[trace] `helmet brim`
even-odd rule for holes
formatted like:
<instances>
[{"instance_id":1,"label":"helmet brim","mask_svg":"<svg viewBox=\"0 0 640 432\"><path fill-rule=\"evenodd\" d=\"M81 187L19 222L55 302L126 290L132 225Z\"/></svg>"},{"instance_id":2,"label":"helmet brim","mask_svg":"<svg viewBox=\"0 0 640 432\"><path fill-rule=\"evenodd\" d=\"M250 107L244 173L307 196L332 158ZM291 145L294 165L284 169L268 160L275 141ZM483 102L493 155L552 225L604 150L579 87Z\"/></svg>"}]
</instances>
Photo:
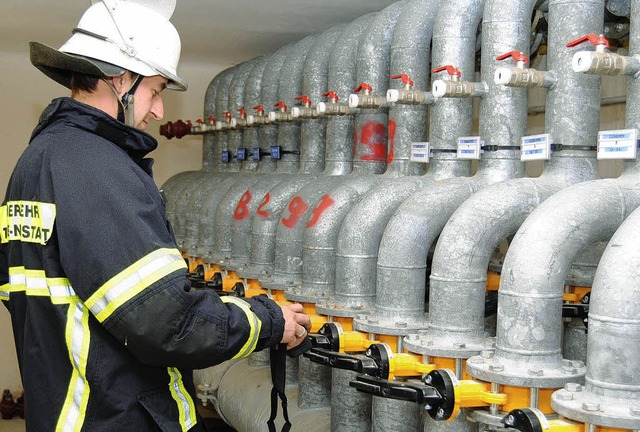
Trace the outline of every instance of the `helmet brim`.
<instances>
[{"instance_id":1,"label":"helmet brim","mask_svg":"<svg viewBox=\"0 0 640 432\"><path fill-rule=\"evenodd\" d=\"M53 48L38 42L30 42L30 59L32 64L50 78L70 89L71 73L74 72L104 77L110 77L119 76L125 73L125 69L96 59L65 53Z\"/></svg>"}]
</instances>

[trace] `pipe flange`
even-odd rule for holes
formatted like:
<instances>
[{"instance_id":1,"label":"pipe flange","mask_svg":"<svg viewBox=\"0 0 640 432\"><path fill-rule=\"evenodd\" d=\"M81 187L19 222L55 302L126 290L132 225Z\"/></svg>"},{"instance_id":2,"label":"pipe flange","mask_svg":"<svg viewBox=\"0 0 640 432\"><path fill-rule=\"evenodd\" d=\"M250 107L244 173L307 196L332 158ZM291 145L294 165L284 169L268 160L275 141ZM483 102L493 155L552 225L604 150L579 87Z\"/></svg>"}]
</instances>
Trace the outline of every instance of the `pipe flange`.
<instances>
[{"instance_id":1,"label":"pipe flange","mask_svg":"<svg viewBox=\"0 0 640 432\"><path fill-rule=\"evenodd\" d=\"M510 360L492 356L477 356L467 359L467 372L475 378L483 381L518 387L545 388L559 388L570 382L582 382L586 371L586 367L583 362L576 360L563 360L553 367L546 365L542 367L535 364L524 365Z\"/></svg>"},{"instance_id":2,"label":"pipe flange","mask_svg":"<svg viewBox=\"0 0 640 432\"><path fill-rule=\"evenodd\" d=\"M429 338L425 335L425 331L419 331L418 334L411 334L404 339L404 347L411 352L418 354L437 357L467 359L474 356L480 355L483 351L487 350L487 342L481 343L455 342L451 340L444 341L439 338Z\"/></svg>"},{"instance_id":3,"label":"pipe flange","mask_svg":"<svg viewBox=\"0 0 640 432\"><path fill-rule=\"evenodd\" d=\"M259 278L259 282L262 287L268 289L285 290L289 290L299 286L302 282L300 277L296 278L292 276L284 276L275 274L270 277L263 279Z\"/></svg>"},{"instance_id":4,"label":"pipe flange","mask_svg":"<svg viewBox=\"0 0 640 432\"><path fill-rule=\"evenodd\" d=\"M250 279L256 279L267 278L269 275L269 271L267 266L252 265L248 265L242 270L239 269L237 273L239 277Z\"/></svg>"},{"instance_id":5,"label":"pipe flange","mask_svg":"<svg viewBox=\"0 0 640 432\"><path fill-rule=\"evenodd\" d=\"M583 386L572 382L564 386L564 388L553 393L551 403L551 407L559 414L575 421L585 423L613 428L636 430L640 429L640 401L631 401L627 399L604 396L595 394Z\"/></svg>"},{"instance_id":6,"label":"pipe flange","mask_svg":"<svg viewBox=\"0 0 640 432\"><path fill-rule=\"evenodd\" d=\"M319 303L316 303L316 311L318 314L330 316L353 318L365 312L364 308L356 306L347 306L337 305L331 302L323 302Z\"/></svg>"},{"instance_id":7,"label":"pipe flange","mask_svg":"<svg viewBox=\"0 0 640 432\"><path fill-rule=\"evenodd\" d=\"M468 411L467 417L470 421L475 422L486 425L491 426L491 430L500 431L498 432L507 431L513 431L513 429L507 428L504 425L501 421L504 417L506 413L504 412L500 412L497 414L491 414L488 410L482 409L473 409Z\"/></svg>"},{"instance_id":8,"label":"pipe flange","mask_svg":"<svg viewBox=\"0 0 640 432\"><path fill-rule=\"evenodd\" d=\"M325 301L326 297L321 293L321 295L314 293L305 293L300 287L296 287L285 291L285 298L291 301L305 303L311 303L316 304L319 302Z\"/></svg>"},{"instance_id":9,"label":"pipe flange","mask_svg":"<svg viewBox=\"0 0 640 432\"><path fill-rule=\"evenodd\" d=\"M389 319L389 318L384 319L374 314L359 314L353 322L353 329L367 333L380 334L384 334L394 336L404 336L415 333L419 330L427 327L428 323L427 319L423 314L422 319L416 319L412 317L408 318Z\"/></svg>"}]
</instances>

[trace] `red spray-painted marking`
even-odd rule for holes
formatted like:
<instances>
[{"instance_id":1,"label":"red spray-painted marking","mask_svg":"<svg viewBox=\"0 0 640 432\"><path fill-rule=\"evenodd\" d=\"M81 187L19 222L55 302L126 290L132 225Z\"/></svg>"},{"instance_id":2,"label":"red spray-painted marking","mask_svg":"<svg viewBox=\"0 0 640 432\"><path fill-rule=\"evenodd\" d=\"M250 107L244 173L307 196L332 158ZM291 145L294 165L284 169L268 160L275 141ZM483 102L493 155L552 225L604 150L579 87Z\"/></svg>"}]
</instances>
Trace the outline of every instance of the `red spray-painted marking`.
<instances>
[{"instance_id":1,"label":"red spray-painted marking","mask_svg":"<svg viewBox=\"0 0 640 432\"><path fill-rule=\"evenodd\" d=\"M360 156L360 160L367 161L385 161L387 154L386 148L387 144L387 126L378 122L370 121L364 124L360 133L360 139L359 141L361 145L369 148L371 154L363 154Z\"/></svg>"},{"instance_id":2,"label":"red spray-painted marking","mask_svg":"<svg viewBox=\"0 0 640 432\"><path fill-rule=\"evenodd\" d=\"M249 216L249 212L248 205L251 202L252 196L248 189L242 196L238 203L238 204L234 212L234 220L242 220Z\"/></svg>"},{"instance_id":3,"label":"red spray-painted marking","mask_svg":"<svg viewBox=\"0 0 640 432\"><path fill-rule=\"evenodd\" d=\"M395 121L391 120L390 119L388 123L389 147L389 152L387 158L387 164L391 164L394 158L395 137L396 129L396 125Z\"/></svg>"},{"instance_id":4,"label":"red spray-painted marking","mask_svg":"<svg viewBox=\"0 0 640 432\"><path fill-rule=\"evenodd\" d=\"M270 213L262 209L269 203L270 199L270 195L271 194L267 193L264 198L262 202L259 206L256 212L257 214L258 215L266 219L268 219L270 215Z\"/></svg>"},{"instance_id":5,"label":"red spray-painted marking","mask_svg":"<svg viewBox=\"0 0 640 432\"><path fill-rule=\"evenodd\" d=\"M306 225L306 229L312 227L316 225L324 211L328 208L334 204L334 200L328 195L324 195L316 206L312 212L313 215Z\"/></svg>"},{"instance_id":6,"label":"red spray-painted marking","mask_svg":"<svg viewBox=\"0 0 640 432\"><path fill-rule=\"evenodd\" d=\"M308 208L308 206L300 196L296 196L289 202L288 210L290 214L288 218L282 218L282 223L288 228L293 228L306 211Z\"/></svg>"}]
</instances>

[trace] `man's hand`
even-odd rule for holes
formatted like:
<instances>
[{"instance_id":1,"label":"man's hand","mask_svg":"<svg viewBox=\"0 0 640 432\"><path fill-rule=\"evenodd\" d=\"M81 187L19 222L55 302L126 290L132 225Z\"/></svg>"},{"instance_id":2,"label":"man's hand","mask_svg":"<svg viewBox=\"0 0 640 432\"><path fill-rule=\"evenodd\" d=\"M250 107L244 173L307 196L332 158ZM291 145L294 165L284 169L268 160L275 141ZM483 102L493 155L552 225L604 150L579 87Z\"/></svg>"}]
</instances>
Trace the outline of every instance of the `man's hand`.
<instances>
[{"instance_id":1,"label":"man's hand","mask_svg":"<svg viewBox=\"0 0 640 432\"><path fill-rule=\"evenodd\" d=\"M303 341L311 327L311 322L309 316L304 313L303 306L300 304L292 304L281 306L281 307L285 321L285 326L283 336L281 343L287 343L287 349L290 349L298 345Z\"/></svg>"}]
</instances>

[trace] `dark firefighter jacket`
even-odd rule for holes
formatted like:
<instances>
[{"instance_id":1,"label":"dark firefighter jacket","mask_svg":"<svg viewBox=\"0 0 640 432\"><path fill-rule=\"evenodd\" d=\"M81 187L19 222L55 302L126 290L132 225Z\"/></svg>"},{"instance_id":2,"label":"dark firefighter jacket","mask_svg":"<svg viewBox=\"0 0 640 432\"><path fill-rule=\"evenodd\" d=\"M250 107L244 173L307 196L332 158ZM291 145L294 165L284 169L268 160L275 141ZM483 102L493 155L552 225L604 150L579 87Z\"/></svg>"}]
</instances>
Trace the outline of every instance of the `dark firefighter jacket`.
<instances>
[{"instance_id":1,"label":"dark firefighter jacket","mask_svg":"<svg viewBox=\"0 0 640 432\"><path fill-rule=\"evenodd\" d=\"M0 297L10 311L25 394L26 423L29 431L182 431L203 429L194 407L195 394L191 369L207 367L279 343L285 323L279 306L265 297L243 300L236 298L222 299L209 291L190 291L185 262L176 247L172 231L164 215L164 204L151 176L151 160L143 158L158 145L152 136L118 122L104 113L67 97L54 100L45 111L14 171L0 213Z\"/></svg>"}]
</instances>

